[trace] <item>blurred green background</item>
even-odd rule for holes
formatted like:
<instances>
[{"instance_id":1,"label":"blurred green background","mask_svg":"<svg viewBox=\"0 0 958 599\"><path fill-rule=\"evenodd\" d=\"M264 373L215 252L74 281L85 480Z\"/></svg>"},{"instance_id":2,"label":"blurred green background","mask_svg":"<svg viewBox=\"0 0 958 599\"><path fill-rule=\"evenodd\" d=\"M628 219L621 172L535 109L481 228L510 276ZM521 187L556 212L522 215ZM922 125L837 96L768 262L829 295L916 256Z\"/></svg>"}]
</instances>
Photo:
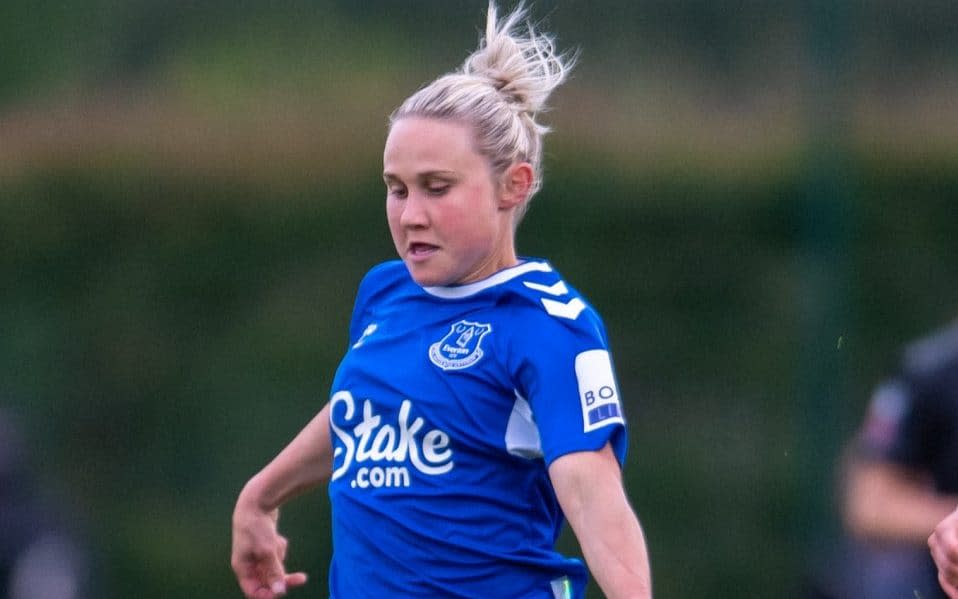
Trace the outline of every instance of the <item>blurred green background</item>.
<instances>
[{"instance_id":1,"label":"blurred green background","mask_svg":"<svg viewBox=\"0 0 958 599\"><path fill-rule=\"evenodd\" d=\"M394 256L384 219L381 155L387 113L420 85L458 66L477 41L485 3L465 0L90 1L13 0L0 4L0 402L24 416L35 465L48 489L69 506L93 553L99 597L239 597L229 566L229 517L237 491L322 405L345 341L356 283L371 265ZM835 539L833 461L861 414L873 384L894 365L899 345L953 318L958 294L958 3L945 1L555 0L535 2L532 14L582 57L573 79L553 97L543 188L518 234L521 254L548 257L605 315L632 430L626 484L648 535L657 597L798 597L809 571ZM310 586L290 596L324 596L328 555L327 498L321 491L291 503L281 524L292 540L290 566L311 572Z\"/></svg>"}]
</instances>

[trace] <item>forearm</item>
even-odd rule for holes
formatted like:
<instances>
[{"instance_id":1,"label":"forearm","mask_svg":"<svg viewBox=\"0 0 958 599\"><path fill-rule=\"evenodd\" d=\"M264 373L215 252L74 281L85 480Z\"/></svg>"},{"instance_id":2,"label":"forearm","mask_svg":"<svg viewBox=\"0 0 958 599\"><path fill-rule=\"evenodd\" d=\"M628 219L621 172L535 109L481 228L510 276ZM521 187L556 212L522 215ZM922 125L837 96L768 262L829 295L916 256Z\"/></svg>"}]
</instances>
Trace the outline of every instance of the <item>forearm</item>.
<instances>
[{"instance_id":1,"label":"forearm","mask_svg":"<svg viewBox=\"0 0 958 599\"><path fill-rule=\"evenodd\" d=\"M955 509L958 500L958 496L937 493L931 486L900 467L885 463L866 463L856 465L849 474L845 502L845 520L850 532L866 540L903 542L923 545L937 524Z\"/></svg>"},{"instance_id":2,"label":"forearm","mask_svg":"<svg viewBox=\"0 0 958 599\"><path fill-rule=\"evenodd\" d=\"M624 492L619 466L609 446L598 452L583 452L560 457L550 468L550 475L563 511L579 542L590 571L608 599L648 599L652 598L649 560L643 532Z\"/></svg>"},{"instance_id":3,"label":"forearm","mask_svg":"<svg viewBox=\"0 0 958 599\"><path fill-rule=\"evenodd\" d=\"M581 549L591 572L597 583L609 599L647 599L651 597L651 581L648 556L644 536L638 520L623 497L614 501L620 507L607 510L586 510L576 527Z\"/></svg>"},{"instance_id":4,"label":"forearm","mask_svg":"<svg viewBox=\"0 0 958 599\"><path fill-rule=\"evenodd\" d=\"M264 512L270 512L278 508L290 499L307 491L330 478L332 469L332 449L329 431L328 404L319 413L270 463L251 478L244 487L237 502L238 505L249 504Z\"/></svg>"},{"instance_id":5,"label":"forearm","mask_svg":"<svg viewBox=\"0 0 958 599\"><path fill-rule=\"evenodd\" d=\"M231 563L239 585L246 597L268 599L283 596L288 588L305 584L307 578L304 572L286 573L284 564L288 542L278 531L279 507L293 497L313 487L330 477L332 453L327 406L265 467L248 481L239 495L232 516L232 540Z\"/></svg>"}]
</instances>

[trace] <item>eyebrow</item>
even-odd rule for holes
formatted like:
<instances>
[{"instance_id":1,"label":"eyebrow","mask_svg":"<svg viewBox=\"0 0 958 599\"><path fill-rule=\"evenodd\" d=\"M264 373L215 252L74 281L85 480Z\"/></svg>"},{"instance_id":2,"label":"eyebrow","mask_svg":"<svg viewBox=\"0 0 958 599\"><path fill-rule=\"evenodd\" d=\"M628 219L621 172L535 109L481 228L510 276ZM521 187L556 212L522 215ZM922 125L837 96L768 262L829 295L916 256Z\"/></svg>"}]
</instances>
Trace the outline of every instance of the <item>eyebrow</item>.
<instances>
[{"instance_id":1,"label":"eyebrow","mask_svg":"<svg viewBox=\"0 0 958 599\"><path fill-rule=\"evenodd\" d=\"M416 179L420 181L435 178L443 178L447 179L452 178L457 178L457 175L455 171L447 170L432 170L416 174ZM401 181L401 178L394 174L387 171L383 173L383 179L388 182L391 181Z\"/></svg>"}]
</instances>

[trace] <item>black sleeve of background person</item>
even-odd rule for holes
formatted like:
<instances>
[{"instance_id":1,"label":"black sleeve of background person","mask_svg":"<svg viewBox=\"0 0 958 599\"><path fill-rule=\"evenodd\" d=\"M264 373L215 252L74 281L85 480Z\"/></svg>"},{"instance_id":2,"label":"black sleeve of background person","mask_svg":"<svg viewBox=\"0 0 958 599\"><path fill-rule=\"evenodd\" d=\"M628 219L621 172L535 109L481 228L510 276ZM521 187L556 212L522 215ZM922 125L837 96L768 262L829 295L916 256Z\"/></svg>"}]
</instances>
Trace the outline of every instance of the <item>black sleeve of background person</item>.
<instances>
[{"instance_id":1,"label":"black sleeve of background person","mask_svg":"<svg viewBox=\"0 0 958 599\"><path fill-rule=\"evenodd\" d=\"M937 397L928 387L927 382L917 378L913 373L901 376L900 380L907 386L911 400L907 411L901 423L900 430L887 456L892 460L916 469L930 472L946 429L942 422L943 410Z\"/></svg>"},{"instance_id":2,"label":"black sleeve of background person","mask_svg":"<svg viewBox=\"0 0 958 599\"><path fill-rule=\"evenodd\" d=\"M926 442L926 428L934 419L927 414L930 407L926 399L922 397L911 378L900 374L897 378L901 386L907 389L908 402L906 411L899 424L893 441L887 448L883 457L888 460L912 468L921 470L930 467L927 458L931 445Z\"/></svg>"},{"instance_id":3,"label":"black sleeve of background person","mask_svg":"<svg viewBox=\"0 0 958 599\"><path fill-rule=\"evenodd\" d=\"M937 489L944 493L958 493L958 356L954 356L932 373L923 383L922 394L934 408L928 410L927 418L935 420L925 425L929 437L925 443L929 458L930 469Z\"/></svg>"},{"instance_id":4,"label":"black sleeve of background person","mask_svg":"<svg viewBox=\"0 0 958 599\"><path fill-rule=\"evenodd\" d=\"M902 423L902 428L888 457L899 463L931 474L939 491L950 493L958 492L958 358L942 362L935 369L919 372L907 372L904 378L912 392L912 405Z\"/></svg>"}]
</instances>

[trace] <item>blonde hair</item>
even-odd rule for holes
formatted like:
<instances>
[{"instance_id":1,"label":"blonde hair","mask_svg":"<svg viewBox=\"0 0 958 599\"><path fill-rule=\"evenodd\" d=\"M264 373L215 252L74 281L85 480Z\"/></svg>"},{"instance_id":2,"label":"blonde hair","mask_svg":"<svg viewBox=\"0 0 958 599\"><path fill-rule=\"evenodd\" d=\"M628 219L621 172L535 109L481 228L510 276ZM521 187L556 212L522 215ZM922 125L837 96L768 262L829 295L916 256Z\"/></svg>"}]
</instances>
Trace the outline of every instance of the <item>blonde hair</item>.
<instances>
[{"instance_id":1,"label":"blonde hair","mask_svg":"<svg viewBox=\"0 0 958 599\"><path fill-rule=\"evenodd\" d=\"M477 49L466 60L460 69L440 77L405 100L390 116L390 125L407 116L417 116L457 121L470 125L474 131L477 151L488 159L497 179L510 165L524 161L530 163L535 174L528 197L517 212L516 223L521 219L531 198L541 188L542 172L542 138L550 129L536 121L536 115L547 109L546 101L554 89L565 81L575 62L575 57L557 53L553 36L538 32L529 21L521 32L517 27L527 14L522 4L502 20L498 20L494 2L489 2L486 29Z\"/></svg>"}]
</instances>

